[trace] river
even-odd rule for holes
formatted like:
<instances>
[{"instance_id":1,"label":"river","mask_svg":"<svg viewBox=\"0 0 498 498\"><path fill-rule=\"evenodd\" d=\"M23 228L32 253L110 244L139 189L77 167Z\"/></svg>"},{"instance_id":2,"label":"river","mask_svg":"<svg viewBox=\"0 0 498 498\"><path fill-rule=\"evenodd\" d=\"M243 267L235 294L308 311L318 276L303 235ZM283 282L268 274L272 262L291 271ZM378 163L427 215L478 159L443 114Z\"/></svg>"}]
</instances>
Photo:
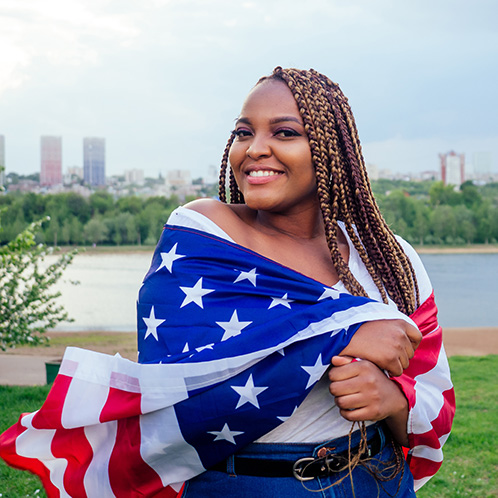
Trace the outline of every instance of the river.
<instances>
[{"instance_id":1,"label":"river","mask_svg":"<svg viewBox=\"0 0 498 498\"><path fill-rule=\"evenodd\" d=\"M60 323L56 330L75 331L97 330L112 331L136 331L136 322L135 309L138 290L150 264L152 253L116 253L114 254L78 254L65 272L62 281L56 285L62 294L60 301L75 321L71 323ZM498 327L498 317L496 312L498 300L498 254L421 254L435 290L439 313L440 322L443 327ZM69 281L79 281L79 285L73 285Z\"/></svg>"}]
</instances>

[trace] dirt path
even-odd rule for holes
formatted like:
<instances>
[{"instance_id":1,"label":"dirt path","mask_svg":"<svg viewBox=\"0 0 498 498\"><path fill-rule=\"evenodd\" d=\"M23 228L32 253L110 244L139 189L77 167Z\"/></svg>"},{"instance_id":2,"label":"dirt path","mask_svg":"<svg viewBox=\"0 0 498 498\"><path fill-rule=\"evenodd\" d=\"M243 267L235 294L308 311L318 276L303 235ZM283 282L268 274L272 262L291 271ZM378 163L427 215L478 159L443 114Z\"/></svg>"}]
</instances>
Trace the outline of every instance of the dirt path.
<instances>
[{"instance_id":1,"label":"dirt path","mask_svg":"<svg viewBox=\"0 0 498 498\"><path fill-rule=\"evenodd\" d=\"M443 329L443 340L448 356L460 355L467 356L481 356L491 354L498 354L498 328L494 327L482 328L453 328Z\"/></svg>"}]
</instances>

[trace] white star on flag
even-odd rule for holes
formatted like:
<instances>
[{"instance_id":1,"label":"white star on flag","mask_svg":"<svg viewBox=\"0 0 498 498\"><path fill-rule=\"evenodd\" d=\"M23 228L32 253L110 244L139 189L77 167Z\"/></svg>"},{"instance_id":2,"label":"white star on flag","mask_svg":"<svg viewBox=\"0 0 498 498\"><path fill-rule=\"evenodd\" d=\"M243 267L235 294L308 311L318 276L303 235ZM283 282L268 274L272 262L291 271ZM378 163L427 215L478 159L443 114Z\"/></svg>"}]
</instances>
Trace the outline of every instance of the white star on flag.
<instances>
[{"instance_id":1,"label":"white star on flag","mask_svg":"<svg viewBox=\"0 0 498 498\"><path fill-rule=\"evenodd\" d=\"M296 405L291 415L289 416L278 416L277 418L283 422L287 421L291 416L293 416L297 409L297 407Z\"/></svg>"},{"instance_id":2,"label":"white star on flag","mask_svg":"<svg viewBox=\"0 0 498 498\"><path fill-rule=\"evenodd\" d=\"M243 329L252 323L252 321L242 322L238 319L237 311L235 309L229 322L215 322L226 331L225 332L221 340L224 341L232 337L239 335Z\"/></svg>"},{"instance_id":3,"label":"white star on flag","mask_svg":"<svg viewBox=\"0 0 498 498\"><path fill-rule=\"evenodd\" d=\"M144 339L146 339L150 334L158 341L157 328L161 324L166 321L163 319L156 319L155 317L154 306L152 306L150 314L148 318L142 317L147 327L146 333Z\"/></svg>"},{"instance_id":4,"label":"white star on flag","mask_svg":"<svg viewBox=\"0 0 498 498\"><path fill-rule=\"evenodd\" d=\"M339 298L340 292L333 288L324 287L324 291L322 294L318 299L318 301L328 298L336 299Z\"/></svg>"},{"instance_id":5,"label":"white star on flag","mask_svg":"<svg viewBox=\"0 0 498 498\"><path fill-rule=\"evenodd\" d=\"M283 298L279 298L273 297L268 309L270 309L279 305L285 306L286 307L290 309L291 308L290 303L294 301L295 300L288 299L288 294L286 293L281 297Z\"/></svg>"},{"instance_id":6,"label":"white star on flag","mask_svg":"<svg viewBox=\"0 0 498 498\"><path fill-rule=\"evenodd\" d=\"M182 351L182 353L190 352L189 351L189 346L187 341Z\"/></svg>"},{"instance_id":7,"label":"white star on flag","mask_svg":"<svg viewBox=\"0 0 498 498\"><path fill-rule=\"evenodd\" d=\"M220 440L224 440L228 441L233 444L236 444L234 438L235 437L239 435L244 434L244 432L232 431L231 432L227 423L226 422L222 430L223 431L208 431L208 433L216 436L217 437L213 440L215 441Z\"/></svg>"},{"instance_id":8,"label":"white star on flag","mask_svg":"<svg viewBox=\"0 0 498 498\"><path fill-rule=\"evenodd\" d=\"M240 273L234 282L235 283L245 280L249 280L256 288L256 278L258 275L256 272L257 268L254 268L248 272L244 271L240 271Z\"/></svg>"},{"instance_id":9,"label":"white star on flag","mask_svg":"<svg viewBox=\"0 0 498 498\"><path fill-rule=\"evenodd\" d=\"M310 377L306 386L306 389L312 385L319 380L326 369L327 365L322 364L322 356L320 353L314 366L306 367L304 366L300 367L307 372Z\"/></svg>"},{"instance_id":10,"label":"white star on flag","mask_svg":"<svg viewBox=\"0 0 498 498\"><path fill-rule=\"evenodd\" d=\"M197 352L200 352L207 349L213 349L214 343L213 343L197 348L196 349Z\"/></svg>"},{"instance_id":11,"label":"white star on flag","mask_svg":"<svg viewBox=\"0 0 498 498\"><path fill-rule=\"evenodd\" d=\"M180 307L181 308L192 302L196 304L203 309L203 304L202 297L205 295L210 293L214 291L214 289L202 289L202 282L203 278L201 277L197 282L194 287L188 288L190 287L184 287L180 286L180 288L186 295L184 300Z\"/></svg>"},{"instance_id":12,"label":"white star on flag","mask_svg":"<svg viewBox=\"0 0 498 498\"><path fill-rule=\"evenodd\" d=\"M165 267L171 274L173 262L181 258L185 257L186 255L176 254L176 250L179 243L175 243L171 250L168 252L162 252L160 253L162 260L161 265L157 268L156 272L160 270L161 268Z\"/></svg>"},{"instance_id":13,"label":"white star on flag","mask_svg":"<svg viewBox=\"0 0 498 498\"><path fill-rule=\"evenodd\" d=\"M250 403L259 409L260 408L257 396L267 389L269 387L255 387L252 374L251 374L248 379L245 386L230 386L241 396L237 404L236 409L248 402Z\"/></svg>"}]
</instances>

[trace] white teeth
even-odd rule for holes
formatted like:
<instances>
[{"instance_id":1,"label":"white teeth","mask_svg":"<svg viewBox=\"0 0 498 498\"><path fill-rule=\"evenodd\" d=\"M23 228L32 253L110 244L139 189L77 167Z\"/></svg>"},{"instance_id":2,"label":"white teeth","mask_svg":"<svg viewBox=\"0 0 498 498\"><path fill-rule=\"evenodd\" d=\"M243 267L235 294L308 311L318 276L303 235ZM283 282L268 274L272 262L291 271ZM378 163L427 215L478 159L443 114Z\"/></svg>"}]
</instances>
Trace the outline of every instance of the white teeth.
<instances>
[{"instance_id":1,"label":"white teeth","mask_svg":"<svg viewBox=\"0 0 498 498\"><path fill-rule=\"evenodd\" d=\"M264 177L277 175L280 173L275 172L275 171L261 170L254 170L249 172L249 176L254 177Z\"/></svg>"}]
</instances>

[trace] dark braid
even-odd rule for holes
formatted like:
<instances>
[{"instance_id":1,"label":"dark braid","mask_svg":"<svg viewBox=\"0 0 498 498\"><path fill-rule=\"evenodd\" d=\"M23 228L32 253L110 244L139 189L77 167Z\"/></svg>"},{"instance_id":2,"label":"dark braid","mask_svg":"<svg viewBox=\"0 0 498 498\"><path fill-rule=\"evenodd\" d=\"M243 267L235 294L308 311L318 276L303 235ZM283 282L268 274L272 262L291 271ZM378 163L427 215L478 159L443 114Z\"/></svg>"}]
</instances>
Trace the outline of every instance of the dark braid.
<instances>
[{"instance_id":1,"label":"dark braid","mask_svg":"<svg viewBox=\"0 0 498 498\"><path fill-rule=\"evenodd\" d=\"M414 269L399 243L381 215L370 186L355 121L347 99L337 84L315 70L284 69L277 67L270 76L261 78L257 84L270 80L279 80L286 84L296 100L308 138L316 175L318 196L325 227L325 232L333 263L342 282L352 294L367 296L364 288L354 277L339 251L337 235L339 229L338 222L343 222L350 238L382 296L383 301L387 302L389 296L403 313L411 315L419 305L419 291ZM235 137L232 133L223 156L220 178L220 199L226 203L226 175L229 151ZM237 186L232 172L230 170L230 203L243 203L243 197Z\"/></svg>"}]
</instances>

